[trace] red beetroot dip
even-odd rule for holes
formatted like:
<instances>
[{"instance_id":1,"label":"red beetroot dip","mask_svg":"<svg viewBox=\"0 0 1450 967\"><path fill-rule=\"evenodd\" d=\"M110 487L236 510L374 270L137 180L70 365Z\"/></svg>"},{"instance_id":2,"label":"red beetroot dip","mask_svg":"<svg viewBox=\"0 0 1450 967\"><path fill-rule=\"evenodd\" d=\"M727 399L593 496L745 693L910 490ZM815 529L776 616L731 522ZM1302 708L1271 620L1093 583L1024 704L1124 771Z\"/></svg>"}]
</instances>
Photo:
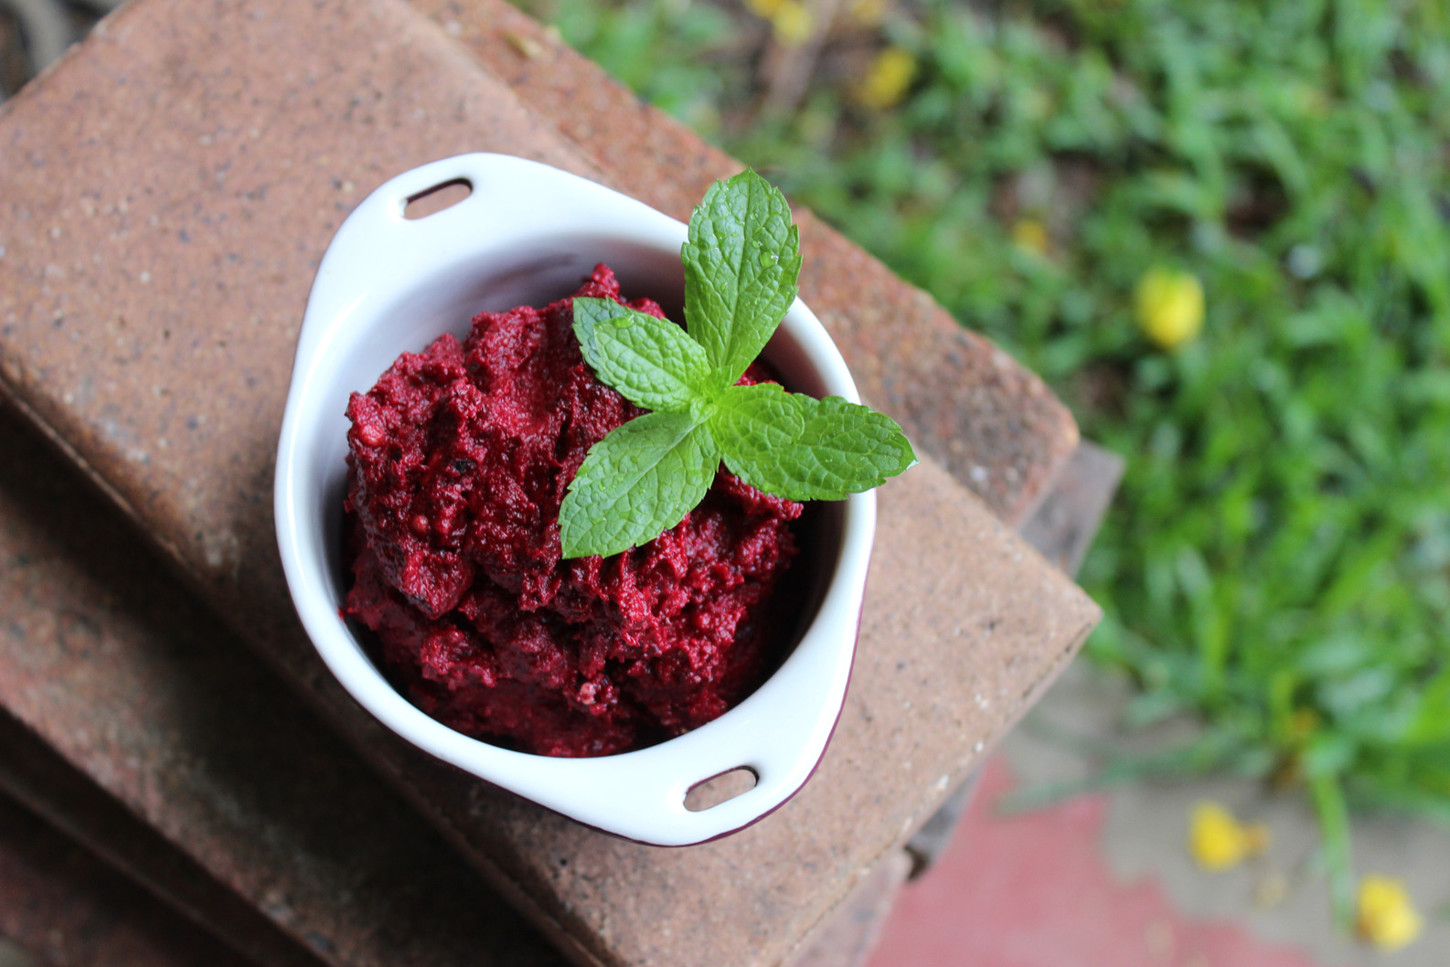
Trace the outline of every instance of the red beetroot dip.
<instances>
[{"instance_id":1,"label":"red beetroot dip","mask_svg":"<svg viewBox=\"0 0 1450 967\"><path fill-rule=\"evenodd\" d=\"M377 656L395 685L423 711L462 733L527 752L558 756L604 755L651 744L707 723L746 696L775 665L782 642L769 599L798 549L791 527L802 505L757 491L722 468L704 502L676 527L647 544L612 557L562 560L557 514L566 489L592 444L642 411L596 379L583 360L572 327L572 297L544 307L479 314L463 344L445 334L419 354L404 353L367 393L349 398L348 559L354 580L341 612L374 632ZM575 295L623 300L612 270L600 264ZM663 319L659 304L643 299L625 304ZM744 381L755 382L764 375L753 366Z\"/></svg>"}]
</instances>

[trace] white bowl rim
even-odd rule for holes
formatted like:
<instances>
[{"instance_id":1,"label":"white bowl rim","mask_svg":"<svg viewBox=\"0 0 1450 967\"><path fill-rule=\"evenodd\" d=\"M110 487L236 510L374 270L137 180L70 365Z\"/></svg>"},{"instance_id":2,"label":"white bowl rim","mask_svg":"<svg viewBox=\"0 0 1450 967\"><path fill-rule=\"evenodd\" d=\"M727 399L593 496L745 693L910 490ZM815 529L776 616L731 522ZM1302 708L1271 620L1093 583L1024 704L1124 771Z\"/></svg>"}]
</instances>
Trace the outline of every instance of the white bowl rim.
<instances>
[{"instance_id":1,"label":"white bowl rim","mask_svg":"<svg viewBox=\"0 0 1450 967\"><path fill-rule=\"evenodd\" d=\"M821 759L842 707L851 668L875 520L875 494L849 496L844 504L836 568L815 618L791 654L756 692L716 720L681 736L637 751L595 758L553 758L512 751L463 735L424 714L388 684L341 618L326 562L325 531L311 510L322 486L308 448L320 420L339 416L343 402L328 392L326 374L352 345L369 334L368 313L436 268L436 251L462 252L477 260L561 235L604 238L653 252L677 253L686 233L682 223L596 183L536 162L500 154L466 154L426 164L390 179L365 199L339 228L320 265L304 318L278 446L274 497L278 545L294 605L321 658L351 696L395 733L439 759L590 826L646 844L678 846L707 841L740 829L779 807L802 786ZM859 402L859 395L839 352L814 314L797 298L780 329L812 362L826 392ZM685 809L685 794L696 784L741 767L757 776L755 787L706 810ZM404 219L406 202L436 186L462 180L472 186L469 198L421 220ZM382 369L367 375L364 390Z\"/></svg>"}]
</instances>

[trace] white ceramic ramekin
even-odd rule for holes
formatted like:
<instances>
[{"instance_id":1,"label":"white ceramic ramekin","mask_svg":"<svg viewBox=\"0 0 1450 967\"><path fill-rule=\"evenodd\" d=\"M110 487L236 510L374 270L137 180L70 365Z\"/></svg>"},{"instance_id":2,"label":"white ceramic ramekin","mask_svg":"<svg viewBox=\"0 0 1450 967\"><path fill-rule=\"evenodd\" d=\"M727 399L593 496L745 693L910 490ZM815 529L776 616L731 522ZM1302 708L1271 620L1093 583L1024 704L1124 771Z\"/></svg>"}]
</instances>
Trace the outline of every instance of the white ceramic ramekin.
<instances>
[{"instance_id":1,"label":"white ceramic ramekin","mask_svg":"<svg viewBox=\"0 0 1450 967\"><path fill-rule=\"evenodd\" d=\"M779 806L803 785L821 757L841 709L852 662L875 519L874 493L823 506L825 525L803 555L821 555L817 612L780 668L746 701L701 728L646 749L593 759L550 758L511 751L462 735L422 713L389 685L339 612L344 592L341 534L349 392L367 390L402 351L419 351L444 330L464 335L474 314L523 304L542 305L570 294L599 261L611 265L629 296L649 295L668 307L683 303L683 276L679 256L687 226L613 190L544 165L508 156L473 153L430 163L391 179L363 201L341 226L320 264L303 321L278 449L274 509L281 557L297 612L325 663L356 700L397 734L442 760L583 823L640 842L661 845L695 844L738 830ZM797 299L765 353L793 389L857 401L858 393L839 353L812 312ZM758 777L752 789L701 812L685 808L686 792L704 780L743 767ZM454 180L472 187L467 199L419 220L404 219L407 201Z\"/></svg>"}]
</instances>

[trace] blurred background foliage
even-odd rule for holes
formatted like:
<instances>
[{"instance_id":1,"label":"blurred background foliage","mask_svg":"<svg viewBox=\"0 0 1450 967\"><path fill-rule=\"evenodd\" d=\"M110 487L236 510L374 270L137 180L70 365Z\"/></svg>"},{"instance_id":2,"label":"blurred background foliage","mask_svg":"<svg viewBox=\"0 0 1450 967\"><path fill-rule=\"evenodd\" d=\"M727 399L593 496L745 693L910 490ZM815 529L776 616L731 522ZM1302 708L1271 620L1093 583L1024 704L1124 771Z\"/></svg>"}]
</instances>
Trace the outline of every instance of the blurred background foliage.
<instances>
[{"instance_id":1,"label":"blurred background foliage","mask_svg":"<svg viewBox=\"0 0 1450 967\"><path fill-rule=\"evenodd\" d=\"M760 171L1042 375L1072 408L1087 435L1128 459L1123 486L1081 578L1107 615L1088 646L1093 659L1129 672L1139 691L1126 716L1136 726L1191 712L1206 725L1195 744L1157 761L1164 768L1233 770L1308 789L1324 824L1331 859L1346 857L1346 806L1406 809L1450 819L1450 56L1450 3L1445 0L1127 0L620 2L525 0L523 6L640 93Z\"/></svg>"}]
</instances>

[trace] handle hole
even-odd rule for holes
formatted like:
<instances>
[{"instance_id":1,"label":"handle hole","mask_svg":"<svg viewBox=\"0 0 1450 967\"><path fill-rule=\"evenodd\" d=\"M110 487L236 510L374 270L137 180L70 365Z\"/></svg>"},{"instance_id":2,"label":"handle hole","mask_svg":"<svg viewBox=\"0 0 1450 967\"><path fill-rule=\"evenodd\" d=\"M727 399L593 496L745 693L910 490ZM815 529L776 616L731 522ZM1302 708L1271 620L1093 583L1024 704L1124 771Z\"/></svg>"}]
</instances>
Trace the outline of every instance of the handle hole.
<instances>
[{"instance_id":1,"label":"handle hole","mask_svg":"<svg viewBox=\"0 0 1450 967\"><path fill-rule=\"evenodd\" d=\"M463 201L471 195L473 188L472 184L467 178L459 178L435 185L411 196L406 201L403 214L405 219L416 220L438 213Z\"/></svg>"},{"instance_id":2,"label":"handle hole","mask_svg":"<svg viewBox=\"0 0 1450 967\"><path fill-rule=\"evenodd\" d=\"M748 767L738 767L702 781L691 787L686 794L684 804L687 810L697 812L706 810L737 797L754 788L758 782L758 774Z\"/></svg>"}]
</instances>

